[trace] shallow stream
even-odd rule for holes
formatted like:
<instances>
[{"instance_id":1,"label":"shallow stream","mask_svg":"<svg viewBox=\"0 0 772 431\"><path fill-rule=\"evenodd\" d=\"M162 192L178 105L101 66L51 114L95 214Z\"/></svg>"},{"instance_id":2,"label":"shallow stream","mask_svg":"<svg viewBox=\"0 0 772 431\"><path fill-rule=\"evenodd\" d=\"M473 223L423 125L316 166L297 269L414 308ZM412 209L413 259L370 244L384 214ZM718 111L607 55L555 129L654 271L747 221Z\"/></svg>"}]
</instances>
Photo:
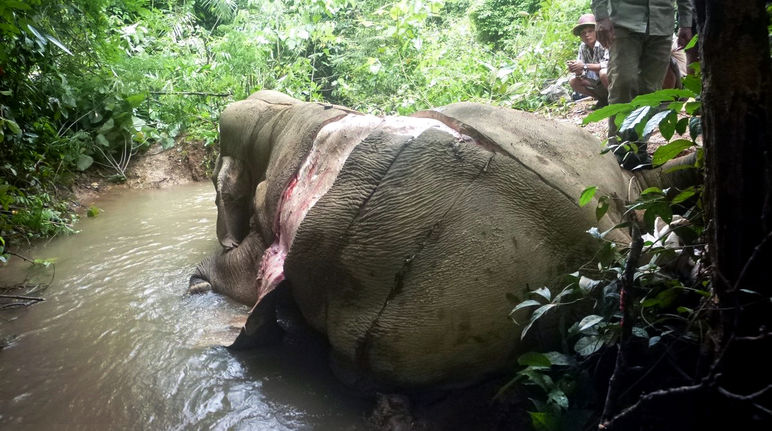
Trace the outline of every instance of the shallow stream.
<instances>
[{"instance_id":1,"label":"shallow stream","mask_svg":"<svg viewBox=\"0 0 772 431\"><path fill-rule=\"evenodd\" d=\"M185 296L188 278L197 263L216 249L214 193L209 183L149 191L127 191L109 195L95 204L105 211L96 218L84 218L77 226L82 233L54 240L29 252L34 258L56 258L54 265L35 277L52 283L45 291L32 293L46 300L28 307L0 310L0 337L10 344L0 351L0 428L12 430L14 425L28 425L40 429L56 429L58 424L77 429L149 429L350 430L363 428L366 403L341 387L328 370L326 359L319 346L298 345L235 353L220 346L233 340L248 308L215 294ZM0 285L14 284L29 276L28 264L17 260L0 270Z\"/></svg>"}]
</instances>

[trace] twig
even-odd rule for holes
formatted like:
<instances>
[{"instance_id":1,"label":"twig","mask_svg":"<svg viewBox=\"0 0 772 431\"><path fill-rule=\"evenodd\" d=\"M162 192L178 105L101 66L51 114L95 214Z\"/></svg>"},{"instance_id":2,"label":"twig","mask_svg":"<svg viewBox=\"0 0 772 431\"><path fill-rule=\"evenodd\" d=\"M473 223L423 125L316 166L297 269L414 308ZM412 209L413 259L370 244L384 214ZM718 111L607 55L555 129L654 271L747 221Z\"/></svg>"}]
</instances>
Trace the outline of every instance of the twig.
<instances>
[{"instance_id":1,"label":"twig","mask_svg":"<svg viewBox=\"0 0 772 431\"><path fill-rule=\"evenodd\" d=\"M621 378L626 370L626 350L627 342L631 336L634 322L633 304L634 300L632 291L635 273L643 246L643 242L637 225L634 221L631 225L632 243L620 285L620 306L623 316L621 323L622 333L618 348L614 370L611 376L601 419L601 427L609 420L616 409L616 405L621 387Z\"/></svg>"},{"instance_id":2,"label":"twig","mask_svg":"<svg viewBox=\"0 0 772 431\"><path fill-rule=\"evenodd\" d=\"M149 94L160 95L192 95L201 96L224 97L228 97L234 95L230 93L211 93L207 92L185 91L150 91Z\"/></svg>"},{"instance_id":3,"label":"twig","mask_svg":"<svg viewBox=\"0 0 772 431\"><path fill-rule=\"evenodd\" d=\"M19 295L12 295L0 294L0 298L7 299L13 299L31 301L45 301L45 299L41 297L35 297Z\"/></svg>"}]
</instances>

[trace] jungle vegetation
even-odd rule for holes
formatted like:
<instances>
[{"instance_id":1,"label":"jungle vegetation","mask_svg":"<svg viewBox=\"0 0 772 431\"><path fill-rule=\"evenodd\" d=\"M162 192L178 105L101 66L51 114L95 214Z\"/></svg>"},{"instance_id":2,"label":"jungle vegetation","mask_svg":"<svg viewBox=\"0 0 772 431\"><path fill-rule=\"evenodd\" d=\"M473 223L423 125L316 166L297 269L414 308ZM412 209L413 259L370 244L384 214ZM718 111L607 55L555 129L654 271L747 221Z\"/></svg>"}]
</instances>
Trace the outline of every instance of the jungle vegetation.
<instances>
[{"instance_id":1,"label":"jungle vegetation","mask_svg":"<svg viewBox=\"0 0 772 431\"><path fill-rule=\"evenodd\" d=\"M565 60L574 57L577 41L569 32L579 14L589 11L589 0L0 0L0 260L6 260L6 240L23 241L73 232L77 217L67 204L68 189L79 172L101 165L113 181L123 181L132 156L156 144L169 149L180 136L207 145L216 145L218 112L227 104L260 89L274 89L308 101L327 101L370 113L401 114L463 100L477 101L533 111L561 110L568 100L545 90L564 74ZM687 150L698 152L696 165L706 184L683 190L647 189L639 200L627 203L630 217L620 228L631 229L633 244L604 243L602 232L590 231L602 244L598 259L549 289L536 286L530 296L512 304L514 309L531 309L527 324L572 302L590 304L589 311L564 325L561 351L529 352L516 360L513 383L502 388L502 395L511 389L531 400L530 418L535 429L691 429L749 429L772 421L772 382L768 352L772 351L770 271L765 267L772 261L772 187L770 51L770 4L764 1L696 0L702 66L680 91L662 92L592 114L595 122L615 113L621 127L659 131L671 142L653 156L660 164ZM686 221L677 230L684 244L667 248L664 237L652 236L658 218L670 223L676 214ZM685 278L671 271L675 254L697 262L701 270ZM595 202L600 219L609 200L589 184L579 203ZM632 218L636 211L644 216L641 224ZM744 39L743 50L732 44Z\"/></svg>"},{"instance_id":2,"label":"jungle vegetation","mask_svg":"<svg viewBox=\"0 0 772 431\"><path fill-rule=\"evenodd\" d=\"M109 169L113 181L122 181L131 156L157 143L168 149L179 135L209 145L216 143L218 114L225 105L260 89L274 89L307 101L323 100L371 113L404 113L463 100L475 100L532 110L554 105L539 92L564 71L563 62L574 55L576 41L569 31L578 13L588 9L590 0L511 0L507 1L437 0L362 1L331 0L0 0L0 143L0 238L22 240L72 232L76 217L66 206L67 189L75 174L96 165Z\"/></svg>"}]
</instances>

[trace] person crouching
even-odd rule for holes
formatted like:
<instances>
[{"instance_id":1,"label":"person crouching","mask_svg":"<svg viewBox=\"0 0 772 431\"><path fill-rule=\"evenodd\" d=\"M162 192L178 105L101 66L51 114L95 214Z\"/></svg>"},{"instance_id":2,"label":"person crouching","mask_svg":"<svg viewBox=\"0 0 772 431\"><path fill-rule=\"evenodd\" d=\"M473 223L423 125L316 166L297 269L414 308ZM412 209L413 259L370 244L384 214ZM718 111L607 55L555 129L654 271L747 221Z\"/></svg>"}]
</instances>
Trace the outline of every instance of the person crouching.
<instances>
[{"instance_id":1,"label":"person crouching","mask_svg":"<svg viewBox=\"0 0 772 431\"><path fill-rule=\"evenodd\" d=\"M597 41L595 28L596 24L594 14L584 14L579 19L571 32L581 39L576 60L567 61L569 71L575 74L569 82L574 91L579 94L591 96L599 101L593 108L602 107L608 105L608 89L609 81L607 71L609 52Z\"/></svg>"}]
</instances>

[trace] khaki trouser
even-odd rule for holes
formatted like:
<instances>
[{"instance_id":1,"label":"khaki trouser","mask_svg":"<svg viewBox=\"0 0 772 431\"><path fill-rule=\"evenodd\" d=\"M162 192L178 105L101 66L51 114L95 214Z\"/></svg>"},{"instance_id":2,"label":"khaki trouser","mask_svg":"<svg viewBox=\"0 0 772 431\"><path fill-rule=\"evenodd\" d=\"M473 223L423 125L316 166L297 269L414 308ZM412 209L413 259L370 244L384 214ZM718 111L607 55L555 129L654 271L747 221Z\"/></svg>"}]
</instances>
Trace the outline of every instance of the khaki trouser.
<instances>
[{"instance_id":1,"label":"khaki trouser","mask_svg":"<svg viewBox=\"0 0 772 431\"><path fill-rule=\"evenodd\" d=\"M623 28L615 27L615 40L610 49L608 70L610 79L609 92L609 103L625 103L630 101L637 95L650 93L660 89L671 57L672 36L654 36L632 32Z\"/></svg>"},{"instance_id":2,"label":"khaki trouser","mask_svg":"<svg viewBox=\"0 0 772 431\"><path fill-rule=\"evenodd\" d=\"M637 95L650 93L660 89L670 61L671 53L672 36L654 36L640 33L636 33L620 27L615 27L615 38L609 53L609 104L630 102ZM626 160L625 167L642 163L647 159L645 142L638 141L639 152L636 161ZM610 141L616 141L617 128L614 123L614 117L610 117L609 122L609 133ZM623 137L622 141L634 141L639 140L637 136ZM615 152L620 162L628 155Z\"/></svg>"}]
</instances>

